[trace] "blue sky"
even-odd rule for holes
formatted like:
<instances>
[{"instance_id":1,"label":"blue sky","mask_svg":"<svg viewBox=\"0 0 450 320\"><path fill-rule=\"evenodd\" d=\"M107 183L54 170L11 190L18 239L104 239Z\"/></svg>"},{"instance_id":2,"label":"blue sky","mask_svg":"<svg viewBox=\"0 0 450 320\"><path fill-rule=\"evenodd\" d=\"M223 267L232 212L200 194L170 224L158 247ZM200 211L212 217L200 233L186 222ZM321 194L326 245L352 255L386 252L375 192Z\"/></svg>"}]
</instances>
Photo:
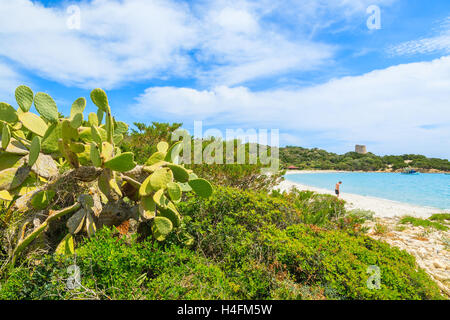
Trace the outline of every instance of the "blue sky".
<instances>
[{"instance_id":1,"label":"blue sky","mask_svg":"<svg viewBox=\"0 0 450 320\"><path fill-rule=\"evenodd\" d=\"M129 123L158 121L183 122L186 129L192 130L194 121L202 119L204 128L233 129L279 129L281 145L300 145L306 147L318 147L340 153L352 150L355 144L366 144L369 151L379 154L421 153L430 156L450 158L450 3L446 0L421 1L385 0L186 1L164 0L56 1L0 0L0 100L14 104L13 89L19 84L28 84L35 92L43 91L52 95L63 113L68 114L71 103L80 96L88 97L91 88L100 87L107 91L113 111L120 119ZM366 22L371 15L366 9L373 4L380 8L381 29L369 29ZM79 10L79 15L67 9L74 4ZM87 109L95 110L91 102Z\"/></svg>"}]
</instances>

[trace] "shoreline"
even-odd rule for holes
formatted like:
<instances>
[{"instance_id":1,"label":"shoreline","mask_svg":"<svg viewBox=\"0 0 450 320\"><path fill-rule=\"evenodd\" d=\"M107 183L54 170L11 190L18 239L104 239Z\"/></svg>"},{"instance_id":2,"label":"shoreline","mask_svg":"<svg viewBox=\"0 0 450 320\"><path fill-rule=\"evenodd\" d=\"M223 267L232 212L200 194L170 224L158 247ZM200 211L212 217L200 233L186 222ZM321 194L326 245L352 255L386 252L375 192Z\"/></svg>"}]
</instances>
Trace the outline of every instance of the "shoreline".
<instances>
[{"instance_id":1,"label":"shoreline","mask_svg":"<svg viewBox=\"0 0 450 320\"><path fill-rule=\"evenodd\" d=\"M436 213L450 213L450 211L442 209L422 206L395 201L387 199L342 192L339 197L346 201L346 208L349 210L357 209L370 210L374 212L376 217L398 217L407 215L422 218L427 218ZM276 187L273 189L278 189L282 192L291 190L293 187L301 191L306 190L314 191L315 192L325 194L336 195L333 191L321 188L305 185L295 182L284 180Z\"/></svg>"}]
</instances>

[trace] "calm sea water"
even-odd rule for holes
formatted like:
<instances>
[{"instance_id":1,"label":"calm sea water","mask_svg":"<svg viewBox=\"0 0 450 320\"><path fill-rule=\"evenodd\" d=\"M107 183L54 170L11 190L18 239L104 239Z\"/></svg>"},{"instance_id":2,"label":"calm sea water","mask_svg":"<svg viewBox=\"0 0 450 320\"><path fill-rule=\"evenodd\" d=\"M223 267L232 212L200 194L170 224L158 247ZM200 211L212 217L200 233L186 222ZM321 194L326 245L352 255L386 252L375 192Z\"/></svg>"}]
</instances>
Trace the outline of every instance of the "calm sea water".
<instances>
[{"instance_id":1,"label":"calm sea water","mask_svg":"<svg viewBox=\"0 0 450 320\"><path fill-rule=\"evenodd\" d=\"M344 173L323 173L301 174L291 174L284 176L287 180L325 189L334 190L335 185L338 181L342 181L341 192L350 193L381 198L418 205L443 209L450 209L450 175L440 174L427 174L409 175L397 173L374 173L346 172Z\"/></svg>"}]
</instances>

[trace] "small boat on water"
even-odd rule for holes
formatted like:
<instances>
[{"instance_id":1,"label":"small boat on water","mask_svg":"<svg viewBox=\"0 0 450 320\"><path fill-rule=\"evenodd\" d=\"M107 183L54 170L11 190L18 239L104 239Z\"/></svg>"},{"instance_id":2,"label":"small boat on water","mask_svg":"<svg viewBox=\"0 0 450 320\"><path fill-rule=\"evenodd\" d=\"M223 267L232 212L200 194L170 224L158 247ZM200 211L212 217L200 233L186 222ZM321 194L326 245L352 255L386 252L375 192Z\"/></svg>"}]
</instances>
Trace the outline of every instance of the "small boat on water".
<instances>
[{"instance_id":1,"label":"small boat on water","mask_svg":"<svg viewBox=\"0 0 450 320\"><path fill-rule=\"evenodd\" d=\"M418 172L413 169L408 169L404 171L403 170L402 174L417 175L420 173Z\"/></svg>"}]
</instances>

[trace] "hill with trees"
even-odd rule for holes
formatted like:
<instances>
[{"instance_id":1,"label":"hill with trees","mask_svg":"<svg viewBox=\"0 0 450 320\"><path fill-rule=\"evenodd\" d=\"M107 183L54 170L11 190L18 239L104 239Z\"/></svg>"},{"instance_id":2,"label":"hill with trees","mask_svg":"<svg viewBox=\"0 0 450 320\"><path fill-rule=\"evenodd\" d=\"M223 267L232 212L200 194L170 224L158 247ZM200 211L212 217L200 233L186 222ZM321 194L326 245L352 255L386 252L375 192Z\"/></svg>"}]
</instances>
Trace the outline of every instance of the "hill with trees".
<instances>
[{"instance_id":1,"label":"hill with trees","mask_svg":"<svg viewBox=\"0 0 450 320\"><path fill-rule=\"evenodd\" d=\"M450 163L448 159L428 158L426 156L413 154L395 155L378 156L372 153L361 154L354 152L349 152L341 155L316 148L311 149L293 146L288 146L284 148L280 148L280 161L283 167L295 166L301 169L336 170L355 171L400 171L406 168L414 168L423 172L430 172L437 171L450 172Z\"/></svg>"}]
</instances>

